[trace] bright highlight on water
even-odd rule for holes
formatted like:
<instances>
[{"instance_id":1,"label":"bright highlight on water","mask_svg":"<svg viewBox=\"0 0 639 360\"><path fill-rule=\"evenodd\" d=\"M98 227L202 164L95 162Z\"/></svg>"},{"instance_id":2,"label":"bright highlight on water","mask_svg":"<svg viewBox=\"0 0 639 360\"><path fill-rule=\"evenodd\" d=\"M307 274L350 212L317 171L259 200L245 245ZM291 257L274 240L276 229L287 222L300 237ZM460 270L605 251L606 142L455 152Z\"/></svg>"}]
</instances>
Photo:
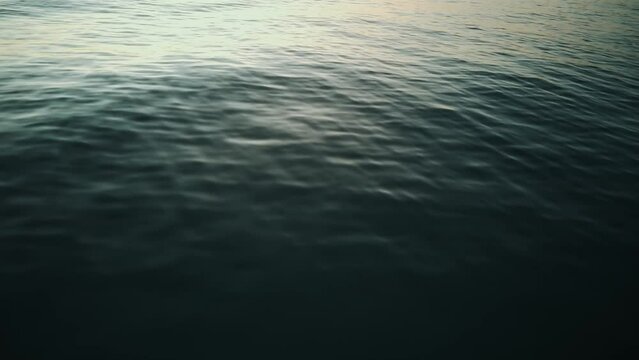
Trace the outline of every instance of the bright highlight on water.
<instances>
[{"instance_id":1,"label":"bright highlight on water","mask_svg":"<svg viewBox=\"0 0 639 360\"><path fill-rule=\"evenodd\" d=\"M0 0L0 360L228 359L619 359L636 355L639 256L637 214L639 198L639 2L632 0L317 0L109 0Z\"/></svg>"}]
</instances>

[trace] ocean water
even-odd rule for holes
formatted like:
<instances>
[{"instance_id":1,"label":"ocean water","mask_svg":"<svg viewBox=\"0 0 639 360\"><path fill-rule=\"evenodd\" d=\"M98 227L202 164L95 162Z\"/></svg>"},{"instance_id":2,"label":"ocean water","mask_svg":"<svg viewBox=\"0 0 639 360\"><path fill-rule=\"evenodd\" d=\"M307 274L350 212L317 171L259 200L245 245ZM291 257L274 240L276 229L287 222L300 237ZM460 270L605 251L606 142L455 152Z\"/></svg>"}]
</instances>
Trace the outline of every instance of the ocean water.
<instances>
[{"instance_id":1,"label":"ocean water","mask_svg":"<svg viewBox=\"0 0 639 360\"><path fill-rule=\"evenodd\" d=\"M109 0L0 0L0 358L11 360L60 359L519 359L622 358L637 355L639 260L639 2L632 0L325 0Z\"/></svg>"}]
</instances>

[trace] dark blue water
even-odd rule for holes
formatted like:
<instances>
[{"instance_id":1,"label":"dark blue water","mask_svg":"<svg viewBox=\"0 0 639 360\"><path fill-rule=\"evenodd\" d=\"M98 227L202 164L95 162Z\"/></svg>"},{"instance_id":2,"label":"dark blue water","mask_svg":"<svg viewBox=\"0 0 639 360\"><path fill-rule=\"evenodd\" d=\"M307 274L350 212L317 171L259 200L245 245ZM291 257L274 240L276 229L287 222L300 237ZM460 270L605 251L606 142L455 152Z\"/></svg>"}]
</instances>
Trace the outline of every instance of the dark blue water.
<instances>
[{"instance_id":1,"label":"dark blue water","mask_svg":"<svg viewBox=\"0 0 639 360\"><path fill-rule=\"evenodd\" d=\"M228 1L224 0L0 0L0 359L66 359L510 359L631 358L637 354L639 262L639 2L632 0L571 1L441 0Z\"/></svg>"}]
</instances>

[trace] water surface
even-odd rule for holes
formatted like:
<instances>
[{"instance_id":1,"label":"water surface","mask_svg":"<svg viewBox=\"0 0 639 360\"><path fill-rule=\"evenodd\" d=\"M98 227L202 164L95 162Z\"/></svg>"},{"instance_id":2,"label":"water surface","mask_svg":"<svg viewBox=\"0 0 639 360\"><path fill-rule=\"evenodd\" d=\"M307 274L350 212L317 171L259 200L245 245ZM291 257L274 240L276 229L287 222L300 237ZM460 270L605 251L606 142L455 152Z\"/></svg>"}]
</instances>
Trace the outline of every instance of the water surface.
<instances>
[{"instance_id":1,"label":"water surface","mask_svg":"<svg viewBox=\"0 0 639 360\"><path fill-rule=\"evenodd\" d=\"M637 212L639 205L639 3L631 0L572 1L442 0L227 1L223 0L0 0L0 354L9 359L190 359L213 358L379 359L608 358L629 353L637 334Z\"/></svg>"}]
</instances>

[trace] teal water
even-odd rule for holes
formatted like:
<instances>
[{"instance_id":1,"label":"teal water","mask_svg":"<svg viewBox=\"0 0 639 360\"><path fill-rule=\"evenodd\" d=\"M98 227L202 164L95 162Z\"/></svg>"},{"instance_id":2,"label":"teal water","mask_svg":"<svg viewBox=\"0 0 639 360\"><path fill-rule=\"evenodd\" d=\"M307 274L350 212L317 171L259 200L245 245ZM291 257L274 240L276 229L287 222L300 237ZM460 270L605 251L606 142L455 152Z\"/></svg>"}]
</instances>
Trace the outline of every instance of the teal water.
<instances>
[{"instance_id":1,"label":"teal water","mask_svg":"<svg viewBox=\"0 0 639 360\"><path fill-rule=\"evenodd\" d=\"M0 0L0 359L64 359L508 359L635 358L638 329L639 92L639 1L630 0L458 0L227 1L223 0Z\"/></svg>"}]
</instances>

